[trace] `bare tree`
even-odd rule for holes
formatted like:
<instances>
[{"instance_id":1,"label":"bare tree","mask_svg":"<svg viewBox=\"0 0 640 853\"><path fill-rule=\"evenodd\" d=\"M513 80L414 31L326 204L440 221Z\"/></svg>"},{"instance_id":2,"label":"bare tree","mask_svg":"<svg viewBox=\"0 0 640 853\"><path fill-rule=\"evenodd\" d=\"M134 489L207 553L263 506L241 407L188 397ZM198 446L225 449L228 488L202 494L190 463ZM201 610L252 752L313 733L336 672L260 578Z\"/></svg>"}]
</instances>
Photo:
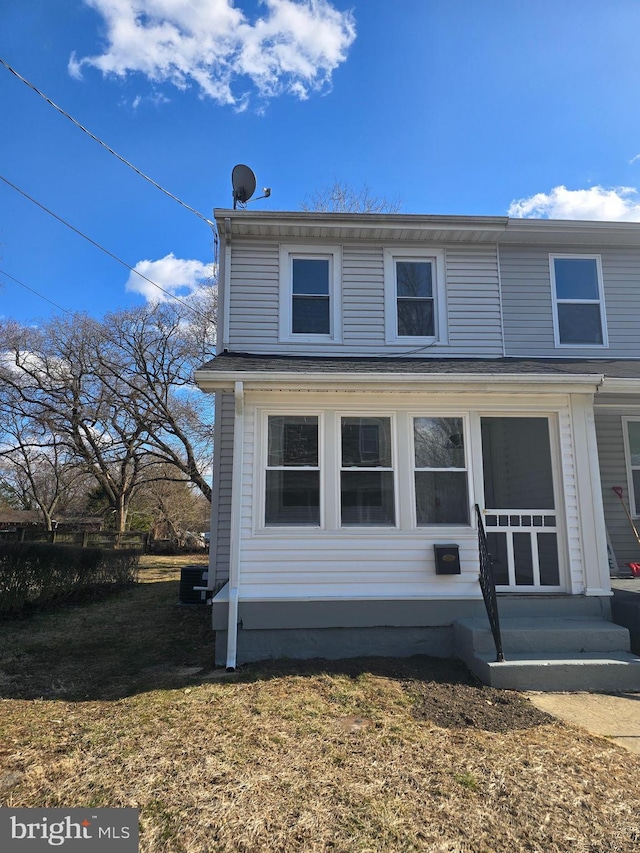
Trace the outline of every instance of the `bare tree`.
<instances>
[{"instance_id":1,"label":"bare tree","mask_svg":"<svg viewBox=\"0 0 640 853\"><path fill-rule=\"evenodd\" d=\"M115 510L118 530L126 529L128 507L134 490L149 464L144 450L147 436L143 425L122 408L120 400L103 381L96 367L103 343L97 325L89 318L77 316L72 319L56 319L38 328L22 328L13 323L4 329L2 348L4 354L0 372L0 383L12 392L16 417L27 418L100 483Z\"/></svg>"},{"instance_id":2,"label":"bare tree","mask_svg":"<svg viewBox=\"0 0 640 853\"><path fill-rule=\"evenodd\" d=\"M215 288L208 288L189 303L163 303L113 313L100 322L82 315L53 319L38 327L23 327L11 320L0 324L0 400L6 416L0 419L0 449L15 468L19 458L23 464L21 476L29 478L25 465L36 461L37 453L46 453L48 462L55 462L62 489L61 465L66 477L74 466L95 479L115 512L116 530L125 530L131 503L141 485L156 480L191 481L209 501L212 490L206 477L212 448L212 401L197 392L192 380L194 367L213 354L216 299ZM37 501L45 516L50 497Z\"/></svg>"},{"instance_id":3,"label":"bare tree","mask_svg":"<svg viewBox=\"0 0 640 853\"><path fill-rule=\"evenodd\" d=\"M210 469L213 440L213 415L210 399L198 392L193 379L194 370L201 363L214 355L215 335L216 288L208 288L201 290L196 303L159 303L128 311L110 314L103 320L107 343L98 356L102 377L134 419L140 420L147 432L147 454L159 463L170 463L174 479L190 481L211 501L211 487L204 473Z\"/></svg>"},{"instance_id":4,"label":"bare tree","mask_svg":"<svg viewBox=\"0 0 640 853\"><path fill-rule=\"evenodd\" d=\"M16 408L8 411L0 399L0 416L3 420L4 443L0 449L0 476L5 494L11 494L14 503L24 509L39 509L47 531L53 529L54 514L68 499L72 491L76 489L83 477L83 472L72 458L65 444L35 420L21 417Z\"/></svg>"},{"instance_id":5,"label":"bare tree","mask_svg":"<svg viewBox=\"0 0 640 853\"><path fill-rule=\"evenodd\" d=\"M374 195L366 184L358 190L346 182L335 179L332 185L320 188L306 195L300 205L302 211L312 211L346 213L396 213L400 211L402 204L398 198L391 199Z\"/></svg>"}]
</instances>

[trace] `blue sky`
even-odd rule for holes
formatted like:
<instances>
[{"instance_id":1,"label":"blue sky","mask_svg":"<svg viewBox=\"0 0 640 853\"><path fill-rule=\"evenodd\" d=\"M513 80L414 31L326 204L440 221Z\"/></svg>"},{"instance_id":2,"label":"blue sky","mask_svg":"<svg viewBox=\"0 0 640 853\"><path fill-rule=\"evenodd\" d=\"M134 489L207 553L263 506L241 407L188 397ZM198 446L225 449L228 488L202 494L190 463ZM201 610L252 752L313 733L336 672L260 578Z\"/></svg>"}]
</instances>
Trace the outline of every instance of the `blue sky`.
<instances>
[{"instance_id":1,"label":"blue sky","mask_svg":"<svg viewBox=\"0 0 640 853\"><path fill-rule=\"evenodd\" d=\"M405 213L516 215L640 220L640 50L640 0L397 0L266 0L5 0L0 5L0 57L124 157L208 218L213 208L231 206L230 172L235 163L249 163L261 186L272 187L271 199L255 202L254 209L296 210L307 194L340 180L401 202ZM0 136L0 174L122 259L174 293L185 294L205 275L213 257L210 227L134 174L0 65L0 98L3 130ZM0 268L66 309L98 315L155 297L152 286L126 290L130 272L0 181ZM31 323L58 310L1 274L0 315Z\"/></svg>"}]
</instances>

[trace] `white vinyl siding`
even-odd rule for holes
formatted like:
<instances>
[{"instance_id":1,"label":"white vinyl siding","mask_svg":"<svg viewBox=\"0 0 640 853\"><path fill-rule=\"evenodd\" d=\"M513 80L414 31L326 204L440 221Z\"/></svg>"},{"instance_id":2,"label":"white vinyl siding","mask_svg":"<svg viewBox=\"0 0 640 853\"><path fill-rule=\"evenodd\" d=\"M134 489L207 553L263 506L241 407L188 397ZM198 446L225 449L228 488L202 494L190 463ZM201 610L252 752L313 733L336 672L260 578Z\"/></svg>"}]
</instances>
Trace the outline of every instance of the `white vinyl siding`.
<instances>
[{"instance_id":1,"label":"white vinyl siding","mask_svg":"<svg viewBox=\"0 0 640 853\"><path fill-rule=\"evenodd\" d=\"M416 348L410 337L389 347L385 341L385 303L383 245L344 244L341 248L341 274L342 341L323 341L279 340L279 243L234 241L231 245L229 347L231 351L274 354L333 355L401 355ZM424 352L431 356L462 357L494 357L502 355L502 339L497 255L495 246L461 246L444 247L446 298L445 321L449 342L437 343ZM316 248L322 254L324 244L319 242Z\"/></svg>"},{"instance_id":2,"label":"white vinyl siding","mask_svg":"<svg viewBox=\"0 0 640 853\"><path fill-rule=\"evenodd\" d=\"M233 442L235 404L233 393L218 392L216 396L216 421L215 450L216 460L214 471L210 557L210 566L214 574L210 579L210 584L214 589L229 578L231 509Z\"/></svg>"},{"instance_id":3,"label":"white vinyl siding","mask_svg":"<svg viewBox=\"0 0 640 853\"><path fill-rule=\"evenodd\" d=\"M597 245L590 248L601 257L603 291L606 310L606 329L608 336L608 348L604 351L602 345L557 347L554 336L554 312L549 260L549 247L540 248L500 246L500 254L504 325L505 351L507 355L519 357L583 357L640 358L640 337L637 332L640 313L640 250L621 248L600 249ZM585 255L584 248L563 247L556 254Z\"/></svg>"},{"instance_id":4,"label":"white vinyl siding","mask_svg":"<svg viewBox=\"0 0 640 853\"><path fill-rule=\"evenodd\" d=\"M278 338L279 249L277 244L256 245L252 244L232 245L230 277L231 281L230 294L227 299L230 315L229 322L230 350L243 351L249 348L254 352L256 346L265 345L264 351L269 351Z\"/></svg>"}]
</instances>

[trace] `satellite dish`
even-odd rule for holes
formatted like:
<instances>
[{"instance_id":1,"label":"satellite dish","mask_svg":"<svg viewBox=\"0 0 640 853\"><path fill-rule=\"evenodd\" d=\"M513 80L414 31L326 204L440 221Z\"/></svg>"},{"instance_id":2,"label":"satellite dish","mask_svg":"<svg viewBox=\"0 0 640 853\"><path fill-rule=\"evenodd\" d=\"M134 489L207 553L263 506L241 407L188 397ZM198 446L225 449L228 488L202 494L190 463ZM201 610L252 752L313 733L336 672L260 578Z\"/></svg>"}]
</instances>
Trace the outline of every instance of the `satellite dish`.
<instances>
[{"instance_id":1,"label":"satellite dish","mask_svg":"<svg viewBox=\"0 0 640 853\"><path fill-rule=\"evenodd\" d=\"M256 187L256 177L252 170L247 166L242 164L237 164L232 171L232 181L234 205L235 210L238 202L244 205L251 197L255 191Z\"/></svg>"}]
</instances>

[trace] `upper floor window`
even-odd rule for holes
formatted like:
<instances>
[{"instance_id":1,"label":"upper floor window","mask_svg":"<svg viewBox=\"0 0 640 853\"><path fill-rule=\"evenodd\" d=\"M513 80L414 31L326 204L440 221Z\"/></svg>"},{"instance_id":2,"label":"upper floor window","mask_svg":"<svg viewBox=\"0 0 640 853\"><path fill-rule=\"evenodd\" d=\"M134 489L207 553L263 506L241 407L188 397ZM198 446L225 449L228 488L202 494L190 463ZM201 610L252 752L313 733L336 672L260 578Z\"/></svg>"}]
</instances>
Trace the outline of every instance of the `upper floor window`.
<instances>
[{"instance_id":1,"label":"upper floor window","mask_svg":"<svg viewBox=\"0 0 640 853\"><path fill-rule=\"evenodd\" d=\"M295 257L291 258L292 268L292 334L330 334L330 258L323 258Z\"/></svg>"},{"instance_id":2,"label":"upper floor window","mask_svg":"<svg viewBox=\"0 0 640 853\"><path fill-rule=\"evenodd\" d=\"M430 337L434 335L434 325L433 260L396 260L397 312L397 331L398 337Z\"/></svg>"},{"instance_id":3,"label":"upper floor window","mask_svg":"<svg viewBox=\"0 0 640 853\"><path fill-rule=\"evenodd\" d=\"M444 252L440 250L399 248L384 250L385 285L386 343L407 344L438 341L445 344L447 336L444 273Z\"/></svg>"},{"instance_id":4,"label":"upper floor window","mask_svg":"<svg viewBox=\"0 0 640 853\"><path fill-rule=\"evenodd\" d=\"M552 290L555 309L554 324L556 346L608 346L604 308L600 256L574 255L550 255Z\"/></svg>"},{"instance_id":5,"label":"upper floor window","mask_svg":"<svg viewBox=\"0 0 640 853\"><path fill-rule=\"evenodd\" d=\"M340 275L340 252L338 248L315 247L290 245L280 247L280 341L339 341L341 336Z\"/></svg>"}]
</instances>

